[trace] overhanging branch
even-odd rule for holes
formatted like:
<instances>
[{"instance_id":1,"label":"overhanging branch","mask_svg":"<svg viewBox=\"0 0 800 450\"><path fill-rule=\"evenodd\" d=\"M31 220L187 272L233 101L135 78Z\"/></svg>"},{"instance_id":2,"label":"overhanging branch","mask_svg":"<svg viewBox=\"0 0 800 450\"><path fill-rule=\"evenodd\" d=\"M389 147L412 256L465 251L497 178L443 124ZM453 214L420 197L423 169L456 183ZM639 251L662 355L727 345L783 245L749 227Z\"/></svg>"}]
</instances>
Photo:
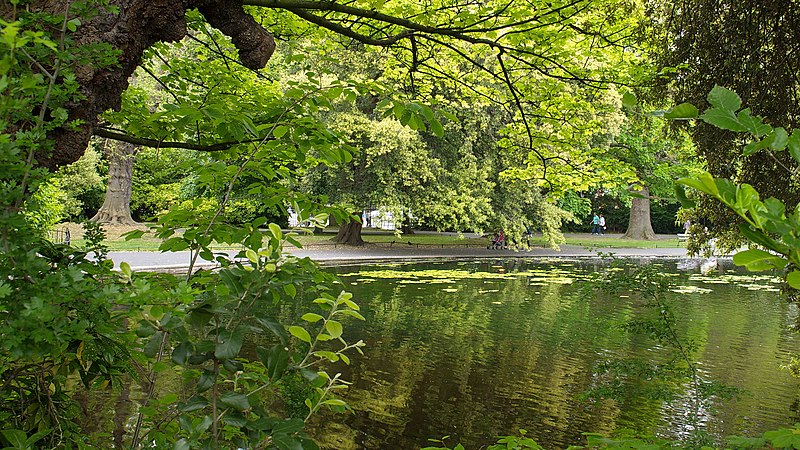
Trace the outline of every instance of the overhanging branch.
<instances>
[{"instance_id":1,"label":"overhanging branch","mask_svg":"<svg viewBox=\"0 0 800 450\"><path fill-rule=\"evenodd\" d=\"M252 139L237 141L229 141L206 145L189 143L188 142L164 141L148 138L144 138L132 136L105 128L95 127L92 134L96 136L148 147L157 148L175 148L206 152L214 152L227 150L236 145L249 143L266 141L275 139L271 137Z\"/></svg>"},{"instance_id":2,"label":"overhanging branch","mask_svg":"<svg viewBox=\"0 0 800 450\"><path fill-rule=\"evenodd\" d=\"M381 46L389 46L402 39L413 35L413 31L407 30L392 36L390 36L385 39L376 39L356 32L351 29L328 20L320 16L310 13L303 9L287 9L288 11L309 22L317 25L339 34L353 39L366 45Z\"/></svg>"}]
</instances>

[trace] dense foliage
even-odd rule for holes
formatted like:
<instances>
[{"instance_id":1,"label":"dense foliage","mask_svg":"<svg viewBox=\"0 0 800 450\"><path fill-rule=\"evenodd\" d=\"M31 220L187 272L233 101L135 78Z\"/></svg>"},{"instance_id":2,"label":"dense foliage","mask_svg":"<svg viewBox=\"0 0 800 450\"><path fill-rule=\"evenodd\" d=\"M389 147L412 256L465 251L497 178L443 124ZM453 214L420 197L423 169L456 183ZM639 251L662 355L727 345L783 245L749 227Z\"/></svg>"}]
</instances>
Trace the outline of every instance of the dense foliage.
<instances>
[{"instance_id":1,"label":"dense foliage","mask_svg":"<svg viewBox=\"0 0 800 450\"><path fill-rule=\"evenodd\" d=\"M703 109L710 105L706 97L715 85L724 86L738 93L746 104L770 122L783 125L788 129L797 128L800 109L798 98L798 68L796 59L785 56L800 51L800 35L794 26L783 26L800 21L800 8L795 1L783 0L754 2L687 0L680 2L654 2L654 18L660 25L656 26L657 34L662 49L660 58L662 66L671 67L674 75L663 78L667 83L664 92L676 99L676 103L689 102ZM720 177L751 185L764 196L777 198L788 205L797 204L800 199L800 185L797 177L787 177L784 167L797 167L797 163L786 153L742 152L741 148L747 141L729 129L701 123L690 129L699 154L706 162L708 171ZM742 223L741 218L717 202L702 198L693 212L692 221L710 229L710 237L718 237L717 245L732 249L743 242L743 237L731 223Z\"/></svg>"}]
</instances>

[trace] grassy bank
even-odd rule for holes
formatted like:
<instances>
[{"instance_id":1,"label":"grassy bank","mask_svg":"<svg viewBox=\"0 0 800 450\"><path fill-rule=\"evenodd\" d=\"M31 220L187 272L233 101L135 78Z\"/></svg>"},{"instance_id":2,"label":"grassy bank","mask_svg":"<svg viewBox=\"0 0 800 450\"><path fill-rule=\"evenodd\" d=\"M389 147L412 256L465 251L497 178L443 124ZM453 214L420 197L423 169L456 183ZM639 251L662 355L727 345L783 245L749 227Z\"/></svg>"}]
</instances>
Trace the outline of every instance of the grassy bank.
<instances>
[{"instance_id":1,"label":"grassy bank","mask_svg":"<svg viewBox=\"0 0 800 450\"><path fill-rule=\"evenodd\" d=\"M488 238L465 237L450 233L419 233L404 235L397 235L388 231L366 230L362 237L367 244L386 246L465 247L482 247L488 244ZM674 248L682 246L673 235L660 235L658 239L653 241L620 239L619 235L599 236L588 234L575 233L566 235L566 245L594 248ZM107 236L105 243L113 251L157 251L161 241L149 232L140 238L128 241L123 238L123 234L136 229L148 230L147 223L135 227L125 226L104 226ZM324 234L319 235L309 234L302 231L298 233L298 240L307 248L334 246L332 239L336 234L337 229L327 229ZM56 229L62 231L69 228L73 245L79 246L83 245L83 230L80 224L69 223L59 225ZM547 247L544 237L537 235L528 240L529 246L540 247ZM221 250L229 247L219 246Z\"/></svg>"}]
</instances>

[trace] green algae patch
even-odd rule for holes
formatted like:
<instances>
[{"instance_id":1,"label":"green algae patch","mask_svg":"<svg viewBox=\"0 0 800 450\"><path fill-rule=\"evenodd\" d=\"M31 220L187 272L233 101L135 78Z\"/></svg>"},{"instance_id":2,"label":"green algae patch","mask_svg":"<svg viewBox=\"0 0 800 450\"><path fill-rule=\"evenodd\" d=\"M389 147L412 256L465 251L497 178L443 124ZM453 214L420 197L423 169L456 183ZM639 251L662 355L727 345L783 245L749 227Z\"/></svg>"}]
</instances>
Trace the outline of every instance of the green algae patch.
<instances>
[{"instance_id":1,"label":"green algae patch","mask_svg":"<svg viewBox=\"0 0 800 450\"><path fill-rule=\"evenodd\" d=\"M529 285L550 284L571 284L580 279L585 279L587 276L558 268L521 271L511 271L501 270L488 272L484 271L472 271L458 268L454 269L433 269L405 271L388 268L379 270L365 270L345 275L348 277L357 277L354 281L363 282L372 282L379 279L389 279L396 280L400 284L452 284L462 280L481 280L485 283L508 280L527 279Z\"/></svg>"},{"instance_id":2,"label":"green algae patch","mask_svg":"<svg viewBox=\"0 0 800 450\"><path fill-rule=\"evenodd\" d=\"M704 294L712 292L712 289L709 289L696 286L688 285L683 286L678 286L669 290L672 292L682 294Z\"/></svg>"}]
</instances>

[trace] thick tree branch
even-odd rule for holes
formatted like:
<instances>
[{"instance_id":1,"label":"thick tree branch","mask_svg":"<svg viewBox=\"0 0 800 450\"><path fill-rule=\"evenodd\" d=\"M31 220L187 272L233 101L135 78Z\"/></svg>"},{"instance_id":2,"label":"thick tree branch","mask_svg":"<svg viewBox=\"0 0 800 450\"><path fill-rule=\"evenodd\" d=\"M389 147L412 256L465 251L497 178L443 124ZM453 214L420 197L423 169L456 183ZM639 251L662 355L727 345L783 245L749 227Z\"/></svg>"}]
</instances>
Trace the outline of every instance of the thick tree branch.
<instances>
[{"instance_id":1,"label":"thick tree branch","mask_svg":"<svg viewBox=\"0 0 800 450\"><path fill-rule=\"evenodd\" d=\"M234 146L241 144L272 140L275 138L258 138L239 141L233 141L223 142L207 145L195 144L184 142L166 141L132 136L105 128L95 127L93 130L93 135L106 138L138 145L155 148L175 148L206 152L212 152L228 150Z\"/></svg>"},{"instance_id":2,"label":"thick tree branch","mask_svg":"<svg viewBox=\"0 0 800 450\"><path fill-rule=\"evenodd\" d=\"M289 11L300 10L313 10L337 12L353 16L371 19L386 23L396 25L411 30L423 33L450 36L471 43L489 45L495 47L498 43L492 40L465 35L462 28L453 28L426 26L407 19L389 15L372 10L366 10L328 1L304 0L243 0L245 5L257 6L269 8L284 9ZM474 33L479 30L470 30Z\"/></svg>"},{"instance_id":3,"label":"thick tree branch","mask_svg":"<svg viewBox=\"0 0 800 450\"><path fill-rule=\"evenodd\" d=\"M407 38L413 35L413 31L409 30L404 31L392 36L390 36L385 39L375 39L365 35L356 32L349 28L328 20L322 17L310 13L303 9L287 9L288 11L309 22L367 45L387 47L402 39Z\"/></svg>"}]
</instances>

